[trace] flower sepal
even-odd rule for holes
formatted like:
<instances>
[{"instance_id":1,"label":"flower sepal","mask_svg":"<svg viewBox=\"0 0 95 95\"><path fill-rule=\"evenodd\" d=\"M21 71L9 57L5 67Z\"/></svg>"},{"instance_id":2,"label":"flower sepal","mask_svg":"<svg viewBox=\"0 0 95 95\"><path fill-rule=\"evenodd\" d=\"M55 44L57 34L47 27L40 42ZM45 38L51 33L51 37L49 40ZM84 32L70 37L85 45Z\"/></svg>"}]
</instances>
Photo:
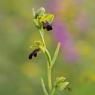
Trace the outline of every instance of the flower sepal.
<instances>
[{"instance_id":1,"label":"flower sepal","mask_svg":"<svg viewBox=\"0 0 95 95\"><path fill-rule=\"evenodd\" d=\"M34 49L38 48L43 52L45 52L45 47L41 41L34 41L34 44L30 46L30 49Z\"/></svg>"},{"instance_id":2,"label":"flower sepal","mask_svg":"<svg viewBox=\"0 0 95 95\"><path fill-rule=\"evenodd\" d=\"M45 14L45 9L42 7L36 11L35 11L33 7L32 11L34 20L35 19L37 19L37 17L42 16L46 15Z\"/></svg>"},{"instance_id":3,"label":"flower sepal","mask_svg":"<svg viewBox=\"0 0 95 95\"><path fill-rule=\"evenodd\" d=\"M57 77L54 84L55 89L57 89L61 91L62 91L66 88L69 83L70 82L65 82L66 78L62 76L61 77Z\"/></svg>"},{"instance_id":4,"label":"flower sepal","mask_svg":"<svg viewBox=\"0 0 95 95\"><path fill-rule=\"evenodd\" d=\"M52 30L52 24L54 17L54 15L52 14L45 13L45 9L42 7L36 11L34 9L32 10L33 16L33 20L35 24L38 29L46 29L48 31Z\"/></svg>"}]
</instances>

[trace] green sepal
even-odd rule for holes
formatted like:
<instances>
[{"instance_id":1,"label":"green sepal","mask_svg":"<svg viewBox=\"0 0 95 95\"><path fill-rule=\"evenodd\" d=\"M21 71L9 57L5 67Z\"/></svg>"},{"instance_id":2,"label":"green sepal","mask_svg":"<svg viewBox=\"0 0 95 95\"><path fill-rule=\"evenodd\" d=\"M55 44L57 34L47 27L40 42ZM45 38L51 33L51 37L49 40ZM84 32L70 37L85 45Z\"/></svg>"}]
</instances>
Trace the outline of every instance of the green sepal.
<instances>
[{"instance_id":1,"label":"green sepal","mask_svg":"<svg viewBox=\"0 0 95 95\"><path fill-rule=\"evenodd\" d=\"M42 27L42 23L40 21L40 17L44 16L45 14L45 9L42 7L36 11L35 11L33 7L32 11L33 17L34 24L35 22L36 27L40 29Z\"/></svg>"},{"instance_id":2,"label":"green sepal","mask_svg":"<svg viewBox=\"0 0 95 95\"><path fill-rule=\"evenodd\" d=\"M36 19L40 16L44 16L45 14L45 9L42 7L36 11L35 12L33 8L33 12L32 10L33 14L34 19Z\"/></svg>"},{"instance_id":3,"label":"green sepal","mask_svg":"<svg viewBox=\"0 0 95 95\"><path fill-rule=\"evenodd\" d=\"M58 88L61 92L62 91L66 88L69 83L70 82L62 82L64 83L60 83L58 86Z\"/></svg>"},{"instance_id":4,"label":"green sepal","mask_svg":"<svg viewBox=\"0 0 95 95\"><path fill-rule=\"evenodd\" d=\"M49 14L45 13L45 9L42 7L36 11L33 9L32 10L33 16L33 20L37 28L41 29L42 27L43 29L43 22L47 22L46 21L51 24L54 18L54 15L53 14Z\"/></svg>"},{"instance_id":5,"label":"green sepal","mask_svg":"<svg viewBox=\"0 0 95 95\"><path fill-rule=\"evenodd\" d=\"M44 47L42 42L40 41L34 41L34 44L30 46L31 49L40 48L41 51L44 52L45 52L45 47Z\"/></svg>"},{"instance_id":6,"label":"green sepal","mask_svg":"<svg viewBox=\"0 0 95 95\"><path fill-rule=\"evenodd\" d=\"M66 78L62 76L63 77L60 77L56 78L54 86L56 90L57 89L61 91L62 91L66 88L69 83L70 82L65 82L65 80Z\"/></svg>"},{"instance_id":7,"label":"green sepal","mask_svg":"<svg viewBox=\"0 0 95 95\"><path fill-rule=\"evenodd\" d=\"M46 21L50 23L52 23L53 19L54 19L54 15L50 14L45 14L47 15L39 16L39 21L42 22L46 22Z\"/></svg>"}]
</instances>

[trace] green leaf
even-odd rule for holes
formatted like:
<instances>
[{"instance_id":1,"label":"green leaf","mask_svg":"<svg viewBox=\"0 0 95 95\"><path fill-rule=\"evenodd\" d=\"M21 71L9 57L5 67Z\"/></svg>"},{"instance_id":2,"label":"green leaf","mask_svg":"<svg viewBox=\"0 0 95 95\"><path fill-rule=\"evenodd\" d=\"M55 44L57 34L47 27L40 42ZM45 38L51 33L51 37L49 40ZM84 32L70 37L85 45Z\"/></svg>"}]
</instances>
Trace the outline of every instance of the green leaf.
<instances>
[{"instance_id":1,"label":"green leaf","mask_svg":"<svg viewBox=\"0 0 95 95\"><path fill-rule=\"evenodd\" d=\"M58 43L57 47L54 54L52 61L52 66L53 66L58 56L59 51L60 47L60 43Z\"/></svg>"}]
</instances>

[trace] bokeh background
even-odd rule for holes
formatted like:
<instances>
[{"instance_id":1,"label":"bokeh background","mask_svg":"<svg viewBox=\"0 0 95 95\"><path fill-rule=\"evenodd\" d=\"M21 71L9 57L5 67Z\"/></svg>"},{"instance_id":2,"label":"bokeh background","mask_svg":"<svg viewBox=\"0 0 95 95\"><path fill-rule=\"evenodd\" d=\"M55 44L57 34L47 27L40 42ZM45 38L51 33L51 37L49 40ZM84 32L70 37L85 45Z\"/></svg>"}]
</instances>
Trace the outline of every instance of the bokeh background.
<instances>
[{"instance_id":1,"label":"bokeh background","mask_svg":"<svg viewBox=\"0 0 95 95\"><path fill-rule=\"evenodd\" d=\"M47 82L46 73L46 61L42 53L37 58L30 61L28 59L28 55L31 51L29 47L33 42L35 40L39 40L41 39L39 33L33 24L32 17L32 8L36 9L42 6L46 8L47 12L54 13L55 17L53 24L53 31L46 32L45 36L45 40L49 50L53 57L54 49L56 48L57 42L61 42L61 48L60 53L57 60L54 68L53 69L53 73L52 75L54 80L56 76L61 76L61 75L65 76L70 83L69 87L72 89L70 91L66 90L62 92L58 91L56 95L95 95L95 0L0 0L0 95L43 95L43 91L42 90L40 81L40 77L43 76L45 80L45 84Z\"/></svg>"}]
</instances>

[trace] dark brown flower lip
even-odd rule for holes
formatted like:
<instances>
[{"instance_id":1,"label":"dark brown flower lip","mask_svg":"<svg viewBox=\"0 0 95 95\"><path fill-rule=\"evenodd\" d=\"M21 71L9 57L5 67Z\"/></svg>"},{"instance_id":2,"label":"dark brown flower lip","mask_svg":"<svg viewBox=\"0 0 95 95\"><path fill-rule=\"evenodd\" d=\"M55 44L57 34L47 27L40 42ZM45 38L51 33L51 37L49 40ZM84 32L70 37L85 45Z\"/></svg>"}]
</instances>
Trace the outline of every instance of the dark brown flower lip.
<instances>
[{"instance_id":1,"label":"dark brown flower lip","mask_svg":"<svg viewBox=\"0 0 95 95\"><path fill-rule=\"evenodd\" d=\"M46 29L48 31L52 30L52 24L48 23L50 22L44 21L46 22L42 22L43 26L43 29Z\"/></svg>"},{"instance_id":2,"label":"dark brown flower lip","mask_svg":"<svg viewBox=\"0 0 95 95\"><path fill-rule=\"evenodd\" d=\"M41 50L38 48L36 49L34 49L29 55L28 59L32 59L33 57L37 57L37 53Z\"/></svg>"}]
</instances>

